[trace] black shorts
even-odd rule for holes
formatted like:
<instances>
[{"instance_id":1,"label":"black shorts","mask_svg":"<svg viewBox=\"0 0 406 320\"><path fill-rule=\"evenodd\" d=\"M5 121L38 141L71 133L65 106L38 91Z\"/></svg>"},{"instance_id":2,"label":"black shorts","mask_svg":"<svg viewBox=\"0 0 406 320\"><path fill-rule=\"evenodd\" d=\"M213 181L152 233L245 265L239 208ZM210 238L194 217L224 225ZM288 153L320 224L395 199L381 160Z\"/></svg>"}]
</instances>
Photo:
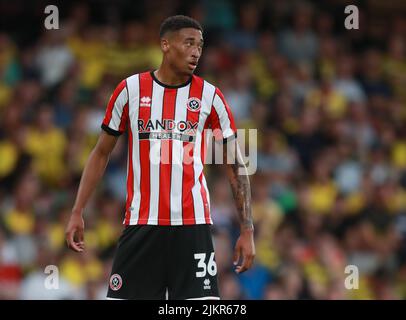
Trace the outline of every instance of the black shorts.
<instances>
[{"instance_id":1,"label":"black shorts","mask_svg":"<svg viewBox=\"0 0 406 320\"><path fill-rule=\"evenodd\" d=\"M217 267L215 259L210 225L169 226L132 225L125 228L119 240L110 278L107 298L118 299L148 299L152 300L163 299L219 299L217 280Z\"/></svg>"}]
</instances>

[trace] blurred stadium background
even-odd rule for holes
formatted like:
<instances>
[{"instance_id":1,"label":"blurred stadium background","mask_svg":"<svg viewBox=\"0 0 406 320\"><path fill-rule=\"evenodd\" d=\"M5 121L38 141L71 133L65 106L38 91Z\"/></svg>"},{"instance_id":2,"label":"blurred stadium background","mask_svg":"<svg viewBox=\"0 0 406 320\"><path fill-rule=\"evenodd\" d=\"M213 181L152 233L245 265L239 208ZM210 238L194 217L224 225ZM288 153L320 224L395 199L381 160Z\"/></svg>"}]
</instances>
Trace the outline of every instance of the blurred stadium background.
<instances>
[{"instance_id":1,"label":"blurred stadium background","mask_svg":"<svg viewBox=\"0 0 406 320\"><path fill-rule=\"evenodd\" d=\"M253 269L238 277L232 270L232 249L239 232L228 182L220 166L207 166L221 294L223 299L406 299L406 1L359 1L233 1L229 0L173 1L55 1L60 13L60 30L46 30L44 9L49 1L0 1L0 299L104 299L115 245L122 228L125 193L126 136L122 137L115 149L103 180L88 206L85 217L87 251L83 255L70 252L65 246L64 231L85 161L97 138L108 98L119 81L130 74L158 67L161 57L158 38L159 23L167 16L182 13L198 19L205 28L205 47L197 73L221 88L231 106L239 128L258 128L258 171L252 177L253 211L256 227L257 260ZM345 30L344 6L356 3L360 12L360 30ZM52 264L59 267L59 290L44 290L44 267ZM345 290L345 267L351 264L360 268L359 290Z\"/></svg>"}]
</instances>

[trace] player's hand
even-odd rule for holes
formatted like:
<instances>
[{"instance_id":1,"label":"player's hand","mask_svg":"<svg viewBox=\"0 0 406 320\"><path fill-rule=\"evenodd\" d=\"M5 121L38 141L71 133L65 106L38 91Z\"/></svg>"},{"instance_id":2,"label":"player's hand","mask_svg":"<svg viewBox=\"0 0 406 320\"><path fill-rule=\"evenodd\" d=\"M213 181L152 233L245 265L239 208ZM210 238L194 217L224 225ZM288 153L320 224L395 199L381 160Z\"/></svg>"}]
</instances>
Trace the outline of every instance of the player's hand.
<instances>
[{"instance_id":1,"label":"player's hand","mask_svg":"<svg viewBox=\"0 0 406 320\"><path fill-rule=\"evenodd\" d=\"M252 267L253 262L255 255L254 235L254 231L251 227L247 229L243 229L236 243L233 260L236 267L235 271L238 273L244 272ZM238 266L241 256L242 258L242 264Z\"/></svg>"},{"instance_id":2,"label":"player's hand","mask_svg":"<svg viewBox=\"0 0 406 320\"><path fill-rule=\"evenodd\" d=\"M70 220L66 229L66 239L68 247L74 251L79 252L83 252L84 250L84 221L81 214L72 214L70 218Z\"/></svg>"}]
</instances>

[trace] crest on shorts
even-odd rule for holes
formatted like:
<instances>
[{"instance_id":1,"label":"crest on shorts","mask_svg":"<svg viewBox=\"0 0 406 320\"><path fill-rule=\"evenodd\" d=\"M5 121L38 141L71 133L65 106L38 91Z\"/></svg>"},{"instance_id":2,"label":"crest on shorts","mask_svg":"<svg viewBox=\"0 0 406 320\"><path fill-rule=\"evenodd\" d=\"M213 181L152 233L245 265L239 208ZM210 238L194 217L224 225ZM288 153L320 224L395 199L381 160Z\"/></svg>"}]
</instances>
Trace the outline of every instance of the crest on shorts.
<instances>
[{"instance_id":1,"label":"crest on shorts","mask_svg":"<svg viewBox=\"0 0 406 320\"><path fill-rule=\"evenodd\" d=\"M199 99L195 97L191 97L193 98L189 98L187 102L187 106L188 110L195 112L199 111L201 107L201 103L200 99Z\"/></svg>"},{"instance_id":2,"label":"crest on shorts","mask_svg":"<svg viewBox=\"0 0 406 320\"><path fill-rule=\"evenodd\" d=\"M116 291L118 291L122 286L122 280L121 276L117 274L113 274L110 278L110 282L109 280L111 290Z\"/></svg>"}]
</instances>

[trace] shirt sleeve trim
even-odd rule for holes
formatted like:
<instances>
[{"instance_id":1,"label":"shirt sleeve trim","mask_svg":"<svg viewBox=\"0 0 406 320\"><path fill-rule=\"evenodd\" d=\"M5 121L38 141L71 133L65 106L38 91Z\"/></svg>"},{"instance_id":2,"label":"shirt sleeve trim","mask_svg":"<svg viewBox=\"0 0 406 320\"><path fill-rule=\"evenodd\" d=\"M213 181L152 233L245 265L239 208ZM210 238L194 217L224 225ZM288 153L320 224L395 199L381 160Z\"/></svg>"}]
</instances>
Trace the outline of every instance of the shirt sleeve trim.
<instances>
[{"instance_id":1,"label":"shirt sleeve trim","mask_svg":"<svg viewBox=\"0 0 406 320\"><path fill-rule=\"evenodd\" d=\"M122 133L122 132L114 130L115 129L112 129L104 124L103 125L102 123L101 128L110 135L116 136L120 136Z\"/></svg>"},{"instance_id":2,"label":"shirt sleeve trim","mask_svg":"<svg viewBox=\"0 0 406 320\"><path fill-rule=\"evenodd\" d=\"M226 138L223 138L223 144L225 144L229 142L234 141L237 137L237 133L234 133L234 134Z\"/></svg>"}]
</instances>

